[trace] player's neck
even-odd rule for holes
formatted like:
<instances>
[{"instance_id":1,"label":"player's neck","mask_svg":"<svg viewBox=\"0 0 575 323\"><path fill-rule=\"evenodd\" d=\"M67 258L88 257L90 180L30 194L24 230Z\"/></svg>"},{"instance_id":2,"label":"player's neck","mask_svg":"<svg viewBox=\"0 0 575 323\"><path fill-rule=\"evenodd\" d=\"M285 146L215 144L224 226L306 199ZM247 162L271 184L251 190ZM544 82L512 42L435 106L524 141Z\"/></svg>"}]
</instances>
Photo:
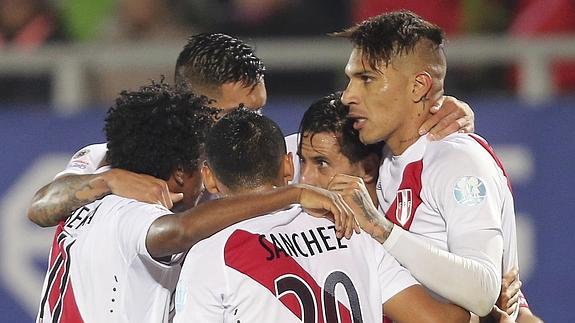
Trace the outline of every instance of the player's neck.
<instances>
[{"instance_id":1,"label":"player's neck","mask_svg":"<svg viewBox=\"0 0 575 323\"><path fill-rule=\"evenodd\" d=\"M229 196L252 193L267 192L277 187L271 184L264 184L259 186L251 188L239 188L225 192L224 191L222 195Z\"/></svg>"},{"instance_id":2,"label":"player's neck","mask_svg":"<svg viewBox=\"0 0 575 323\"><path fill-rule=\"evenodd\" d=\"M387 146L393 154L393 155L398 156L402 154L420 138L419 129L424 122L430 115L429 109L427 100L423 102L414 104L411 110L411 117L404 122L402 126L398 129L385 141Z\"/></svg>"}]
</instances>

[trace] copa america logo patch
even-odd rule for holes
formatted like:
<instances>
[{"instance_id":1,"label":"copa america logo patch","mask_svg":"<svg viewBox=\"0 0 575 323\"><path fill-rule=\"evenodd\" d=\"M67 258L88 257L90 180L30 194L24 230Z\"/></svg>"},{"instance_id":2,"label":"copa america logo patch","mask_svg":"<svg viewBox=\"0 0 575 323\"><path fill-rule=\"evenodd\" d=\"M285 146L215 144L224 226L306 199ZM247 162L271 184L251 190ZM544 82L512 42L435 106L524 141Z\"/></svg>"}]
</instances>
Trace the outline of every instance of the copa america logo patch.
<instances>
[{"instance_id":1,"label":"copa america logo patch","mask_svg":"<svg viewBox=\"0 0 575 323\"><path fill-rule=\"evenodd\" d=\"M478 178L474 176L464 176L457 180L453 189L454 197L458 204L466 206L477 206L485 199L486 195L486 189L484 183Z\"/></svg>"}]
</instances>

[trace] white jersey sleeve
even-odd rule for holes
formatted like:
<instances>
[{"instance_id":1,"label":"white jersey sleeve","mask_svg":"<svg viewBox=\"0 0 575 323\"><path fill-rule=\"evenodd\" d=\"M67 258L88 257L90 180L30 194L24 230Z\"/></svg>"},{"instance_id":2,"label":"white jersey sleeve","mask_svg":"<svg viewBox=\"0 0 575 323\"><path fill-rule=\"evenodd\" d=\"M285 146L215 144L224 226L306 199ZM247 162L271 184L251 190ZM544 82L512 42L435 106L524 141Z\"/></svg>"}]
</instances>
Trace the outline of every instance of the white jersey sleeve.
<instances>
[{"instance_id":1,"label":"white jersey sleeve","mask_svg":"<svg viewBox=\"0 0 575 323\"><path fill-rule=\"evenodd\" d=\"M107 143L101 143L99 144L93 144L85 147L76 152L67 164L66 168L55 176L55 179L69 175L85 175L98 173L97 169L105 163L105 161L107 150Z\"/></svg>"},{"instance_id":2,"label":"white jersey sleeve","mask_svg":"<svg viewBox=\"0 0 575 323\"><path fill-rule=\"evenodd\" d=\"M381 292L382 304L384 304L394 296L403 290L411 286L418 284L409 271L400 265L397 260L384 249L380 247L378 248L374 248L376 255L376 259L378 263L377 272L378 270L379 284Z\"/></svg>"},{"instance_id":3,"label":"white jersey sleeve","mask_svg":"<svg viewBox=\"0 0 575 323\"><path fill-rule=\"evenodd\" d=\"M140 203L127 204L126 208L129 208L122 217L119 217L118 222L119 247L124 257L130 257L127 255L136 255L148 263L162 266L167 264L156 261L148 252L146 245L147 232L154 221L163 215L172 214L172 212L161 205ZM179 254L171 259L178 259ZM134 254L134 247L137 249ZM125 260L129 262L130 258ZM170 265L171 262L166 265Z\"/></svg>"},{"instance_id":4,"label":"white jersey sleeve","mask_svg":"<svg viewBox=\"0 0 575 323\"><path fill-rule=\"evenodd\" d=\"M180 276L177 286L175 297L176 315L174 319L174 323L194 322L224 322L225 306L222 302L224 298L228 293L225 288L228 284L223 282L228 280L224 269L225 265L222 255L214 251L220 248L218 238L210 238L201 241L188 251L185 262L186 274Z\"/></svg>"},{"instance_id":5,"label":"white jersey sleeve","mask_svg":"<svg viewBox=\"0 0 575 323\"><path fill-rule=\"evenodd\" d=\"M292 155L294 170L293 180L288 184L294 184L299 183L300 169L300 164L298 155L299 133L295 133L285 137L286 149L287 153L291 153Z\"/></svg>"}]
</instances>

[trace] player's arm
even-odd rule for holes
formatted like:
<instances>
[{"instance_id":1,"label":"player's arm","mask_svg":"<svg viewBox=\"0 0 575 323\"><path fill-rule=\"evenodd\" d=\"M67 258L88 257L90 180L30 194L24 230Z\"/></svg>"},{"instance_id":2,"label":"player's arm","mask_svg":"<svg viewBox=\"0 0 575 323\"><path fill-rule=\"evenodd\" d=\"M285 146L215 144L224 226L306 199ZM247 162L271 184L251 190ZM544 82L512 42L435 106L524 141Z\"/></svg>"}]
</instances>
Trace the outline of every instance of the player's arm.
<instances>
[{"instance_id":1,"label":"player's arm","mask_svg":"<svg viewBox=\"0 0 575 323\"><path fill-rule=\"evenodd\" d=\"M420 135L428 134L429 138L435 140L439 140L450 134L457 132L465 132L469 133L474 132L474 112L468 104L453 97L449 96L444 96L434 103L430 109L431 115L422 125L419 130Z\"/></svg>"},{"instance_id":2,"label":"player's arm","mask_svg":"<svg viewBox=\"0 0 575 323\"><path fill-rule=\"evenodd\" d=\"M481 316L489 314L499 294L501 274L501 262L503 243L500 230L481 229L453 234L449 239L451 253L434 246L421 237L406 231L400 227L396 226L374 207L361 178L345 175L336 175L330 185L330 189L341 193L353 210L360 227L383 245L385 249L389 252L425 286L441 296L462 307Z\"/></svg>"},{"instance_id":3,"label":"player's arm","mask_svg":"<svg viewBox=\"0 0 575 323\"><path fill-rule=\"evenodd\" d=\"M517 323L543 323L543 322L540 318L533 314L531 310L527 307L520 307L518 318L516 320Z\"/></svg>"},{"instance_id":4,"label":"player's arm","mask_svg":"<svg viewBox=\"0 0 575 323\"><path fill-rule=\"evenodd\" d=\"M70 175L56 179L36 192L27 213L29 219L38 225L44 227L57 225L61 221L71 215L73 211L82 206L90 203L106 195L111 193L145 202L161 204L171 209L173 201L180 199L180 195L170 193L165 181L146 175L133 173L122 169L111 169L100 174L80 175Z\"/></svg>"},{"instance_id":5,"label":"player's arm","mask_svg":"<svg viewBox=\"0 0 575 323\"><path fill-rule=\"evenodd\" d=\"M422 286L418 285L414 285L403 290L391 298L383 304L383 311L388 317L397 322L417 322L421 323L444 322L458 322L467 323L470 319L470 313L458 306L453 304L441 303L430 296Z\"/></svg>"},{"instance_id":6,"label":"player's arm","mask_svg":"<svg viewBox=\"0 0 575 323\"><path fill-rule=\"evenodd\" d=\"M146 246L150 255L155 258L165 257L187 250L196 243L233 224L247 219L277 211L287 207L292 204L301 204L303 208L318 210L332 214L336 220L336 230L340 232L345 231L345 220L338 220L344 218L353 218L352 211L339 194L306 185L297 184L274 189L269 191L236 195L206 202L186 211L172 215L162 216L152 223L148 232L146 240Z\"/></svg>"}]
</instances>

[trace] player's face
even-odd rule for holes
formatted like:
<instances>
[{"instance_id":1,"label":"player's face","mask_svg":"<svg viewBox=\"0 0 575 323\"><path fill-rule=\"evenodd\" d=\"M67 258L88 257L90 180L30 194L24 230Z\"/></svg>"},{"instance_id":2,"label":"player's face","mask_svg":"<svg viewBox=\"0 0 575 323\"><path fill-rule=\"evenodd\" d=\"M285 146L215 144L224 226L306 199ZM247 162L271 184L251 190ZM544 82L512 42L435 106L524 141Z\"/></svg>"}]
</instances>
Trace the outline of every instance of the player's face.
<instances>
[{"instance_id":1,"label":"player's face","mask_svg":"<svg viewBox=\"0 0 575 323\"><path fill-rule=\"evenodd\" d=\"M355 120L353 127L359 131L360 140L365 144L370 144L389 139L399 129L407 115L405 111L408 96L406 94L408 86L408 78L391 64L386 67L383 62L378 70L374 70L364 58L361 49L355 48L352 52L345 69L349 82L342 96L342 102L350 107L349 116Z\"/></svg>"},{"instance_id":2,"label":"player's face","mask_svg":"<svg viewBox=\"0 0 575 323\"><path fill-rule=\"evenodd\" d=\"M199 169L189 172L184 172L185 179L183 182L183 189L182 187L183 195L182 206L187 209L194 207L201 194L203 190L202 178L201 173Z\"/></svg>"},{"instance_id":3,"label":"player's face","mask_svg":"<svg viewBox=\"0 0 575 323\"><path fill-rule=\"evenodd\" d=\"M362 163L351 163L349 159L341 153L341 150L335 134L323 132L312 135L304 134L301 138L301 149L298 153L300 160L300 183L312 185L327 189L330 182L333 177L338 174L345 174L355 176L361 176L360 168Z\"/></svg>"},{"instance_id":4,"label":"player's face","mask_svg":"<svg viewBox=\"0 0 575 323\"><path fill-rule=\"evenodd\" d=\"M212 105L217 108L223 109L225 113L230 111L242 104L247 108L251 110L256 110L261 108L265 105L267 98L267 94L263 77L254 87L247 87L240 82L226 83L221 86L221 95Z\"/></svg>"}]
</instances>

